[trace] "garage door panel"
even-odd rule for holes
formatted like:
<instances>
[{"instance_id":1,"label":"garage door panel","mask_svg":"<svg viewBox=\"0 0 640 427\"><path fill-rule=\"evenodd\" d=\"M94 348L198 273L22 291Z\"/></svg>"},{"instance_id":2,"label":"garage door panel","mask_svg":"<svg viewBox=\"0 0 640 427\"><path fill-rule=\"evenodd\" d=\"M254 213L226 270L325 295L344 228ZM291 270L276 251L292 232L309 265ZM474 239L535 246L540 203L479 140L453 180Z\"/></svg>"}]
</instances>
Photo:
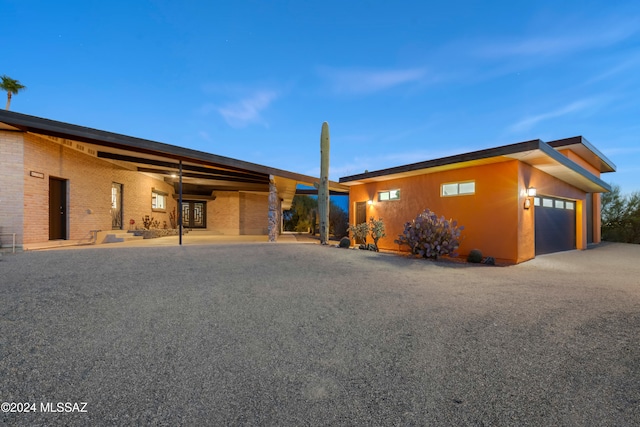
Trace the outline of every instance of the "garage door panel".
<instances>
[{"instance_id":1,"label":"garage door panel","mask_svg":"<svg viewBox=\"0 0 640 427\"><path fill-rule=\"evenodd\" d=\"M557 199L552 199L553 203L549 203L549 198L543 198L543 202L535 206L535 243L536 247L535 251L536 255L568 250L575 249L576 245L576 221L575 210L571 209L566 209L564 201Z\"/></svg>"}]
</instances>

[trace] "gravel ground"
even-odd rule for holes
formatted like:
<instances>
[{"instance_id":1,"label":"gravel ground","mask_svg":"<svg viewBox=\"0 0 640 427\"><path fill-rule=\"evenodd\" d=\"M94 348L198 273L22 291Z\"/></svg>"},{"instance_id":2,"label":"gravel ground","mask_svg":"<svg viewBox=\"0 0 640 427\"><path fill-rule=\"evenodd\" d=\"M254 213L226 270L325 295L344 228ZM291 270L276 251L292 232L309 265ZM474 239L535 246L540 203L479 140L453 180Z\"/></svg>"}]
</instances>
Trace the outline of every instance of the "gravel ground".
<instances>
[{"instance_id":1,"label":"gravel ground","mask_svg":"<svg viewBox=\"0 0 640 427\"><path fill-rule=\"evenodd\" d=\"M0 413L0 421L12 425L589 425L639 425L640 410L640 245L604 244L595 249L547 255L517 266L495 267L433 262L395 255L300 244L261 244L142 248L89 248L4 255L0 261L0 402L35 402L37 413ZM88 402L83 413L41 413L46 402Z\"/></svg>"}]
</instances>

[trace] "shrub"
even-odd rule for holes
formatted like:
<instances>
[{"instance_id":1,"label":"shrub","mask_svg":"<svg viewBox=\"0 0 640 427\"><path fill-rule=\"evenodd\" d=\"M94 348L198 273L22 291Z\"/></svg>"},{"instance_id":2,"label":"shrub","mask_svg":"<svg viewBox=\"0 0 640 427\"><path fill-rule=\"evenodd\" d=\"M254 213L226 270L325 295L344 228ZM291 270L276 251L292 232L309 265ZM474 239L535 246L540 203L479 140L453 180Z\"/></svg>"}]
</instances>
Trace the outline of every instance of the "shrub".
<instances>
[{"instance_id":1,"label":"shrub","mask_svg":"<svg viewBox=\"0 0 640 427\"><path fill-rule=\"evenodd\" d=\"M456 250L459 246L460 242L460 235L464 227L457 225L457 221L447 220L443 217L439 217L433 212L427 209L420 214L413 220L405 224L404 231L395 242L400 245L408 245L412 253L427 258L437 259L441 255L457 256Z\"/></svg>"},{"instance_id":2,"label":"shrub","mask_svg":"<svg viewBox=\"0 0 640 427\"><path fill-rule=\"evenodd\" d=\"M482 252L478 249L473 249L473 251L472 249L468 255L467 260L467 261L471 263L478 263L482 262L483 256Z\"/></svg>"},{"instance_id":3,"label":"shrub","mask_svg":"<svg viewBox=\"0 0 640 427\"><path fill-rule=\"evenodd\" d=\"M353 234L353 237L359 241L366 243L367 236L369 232L369 225L366 223L362 223L355 226L349 226L349 230L348 231Z\"/></svg>"},{"instance_id":4,"label":"shrub","mask_svg":"<svg viewBox=\"0 0 640 427\"><path fill-rule=\"evenodd\" d=\"M471 249L471 251L467 257L467 261L470 262L477 263L475 264L482 262L482 251L479 249Z\"/></svg>"},{"instance_id":5,"label":"shrub","mask_svg":"<svg viewBox=\"0 0 640 427\"><path fill-rule=\"evenodd\" d=\"M340 240L339 245L339 247L342 248L349 248L351 244L351 242L349 238L348 237L344 237Z\"/></svg>"}]
</instances>

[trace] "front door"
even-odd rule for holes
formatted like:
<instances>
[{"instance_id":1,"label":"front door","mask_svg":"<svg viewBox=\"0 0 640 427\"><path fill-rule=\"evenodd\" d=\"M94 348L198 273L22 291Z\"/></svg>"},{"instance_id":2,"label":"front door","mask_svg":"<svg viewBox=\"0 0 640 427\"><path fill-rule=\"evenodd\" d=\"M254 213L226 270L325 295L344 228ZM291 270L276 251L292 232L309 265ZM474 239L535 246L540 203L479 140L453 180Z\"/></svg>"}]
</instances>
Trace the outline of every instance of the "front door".
<instances>
[{"instance_id":1,"label":"front door","mask_svg":"<svg viewBox=\"0 0 640 427\"><path fill-rule=\"evenodd\" d=\"M67 181L63 179L49 177L49 239L52 240L67 239Z\"/></svg>"},{"instance_id":2,"label":"front door","mask_svg":"<svg viewBox=\"0 0 640 427\"><path fill-rule=\"evenodd\" d=\"M367 222L366 213L367 202L356 202L355 215L355 224L353 225L358 225ZM366 242L359 240L361 239L356 239L356 244L363 244Z\"/></svg>"},{"instance_id":3,"label":"front door","mask_svg":"<svg viewBox=\"0 0 640 427\"><path fill-rule=\"evenodd\" d=\"M206 202L200 201L183 201L182 206L182 215L183 227L190 228L206 228Z\"/></svg>"}]
</instances>

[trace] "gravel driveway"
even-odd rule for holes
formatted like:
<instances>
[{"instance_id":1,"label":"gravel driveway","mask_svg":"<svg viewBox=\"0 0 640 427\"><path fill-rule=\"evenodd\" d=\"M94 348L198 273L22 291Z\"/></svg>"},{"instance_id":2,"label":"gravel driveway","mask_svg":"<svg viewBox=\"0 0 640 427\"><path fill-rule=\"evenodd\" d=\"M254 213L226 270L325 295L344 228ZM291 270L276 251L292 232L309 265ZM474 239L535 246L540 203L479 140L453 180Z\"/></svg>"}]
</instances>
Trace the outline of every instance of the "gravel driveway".
<instances>
[{"instance_id":1,"label":"gravel driveway","mask_svg":"<svg viewBox=\"0 0 640 427\"><path fill-rule=\"evenodd\" d=\"M638 425L640 406L640 245L604 244L595 249L547 255L517 266L495 267L440 263L394 255L302 244L261 244L141 248L94 248L5 255L0 262L0 402L35 402L36 413L0 413L0 422L18 425L565 425ZM58 401L75 412L41 412L58 408Z\"/></svg>"}]
</instances>

